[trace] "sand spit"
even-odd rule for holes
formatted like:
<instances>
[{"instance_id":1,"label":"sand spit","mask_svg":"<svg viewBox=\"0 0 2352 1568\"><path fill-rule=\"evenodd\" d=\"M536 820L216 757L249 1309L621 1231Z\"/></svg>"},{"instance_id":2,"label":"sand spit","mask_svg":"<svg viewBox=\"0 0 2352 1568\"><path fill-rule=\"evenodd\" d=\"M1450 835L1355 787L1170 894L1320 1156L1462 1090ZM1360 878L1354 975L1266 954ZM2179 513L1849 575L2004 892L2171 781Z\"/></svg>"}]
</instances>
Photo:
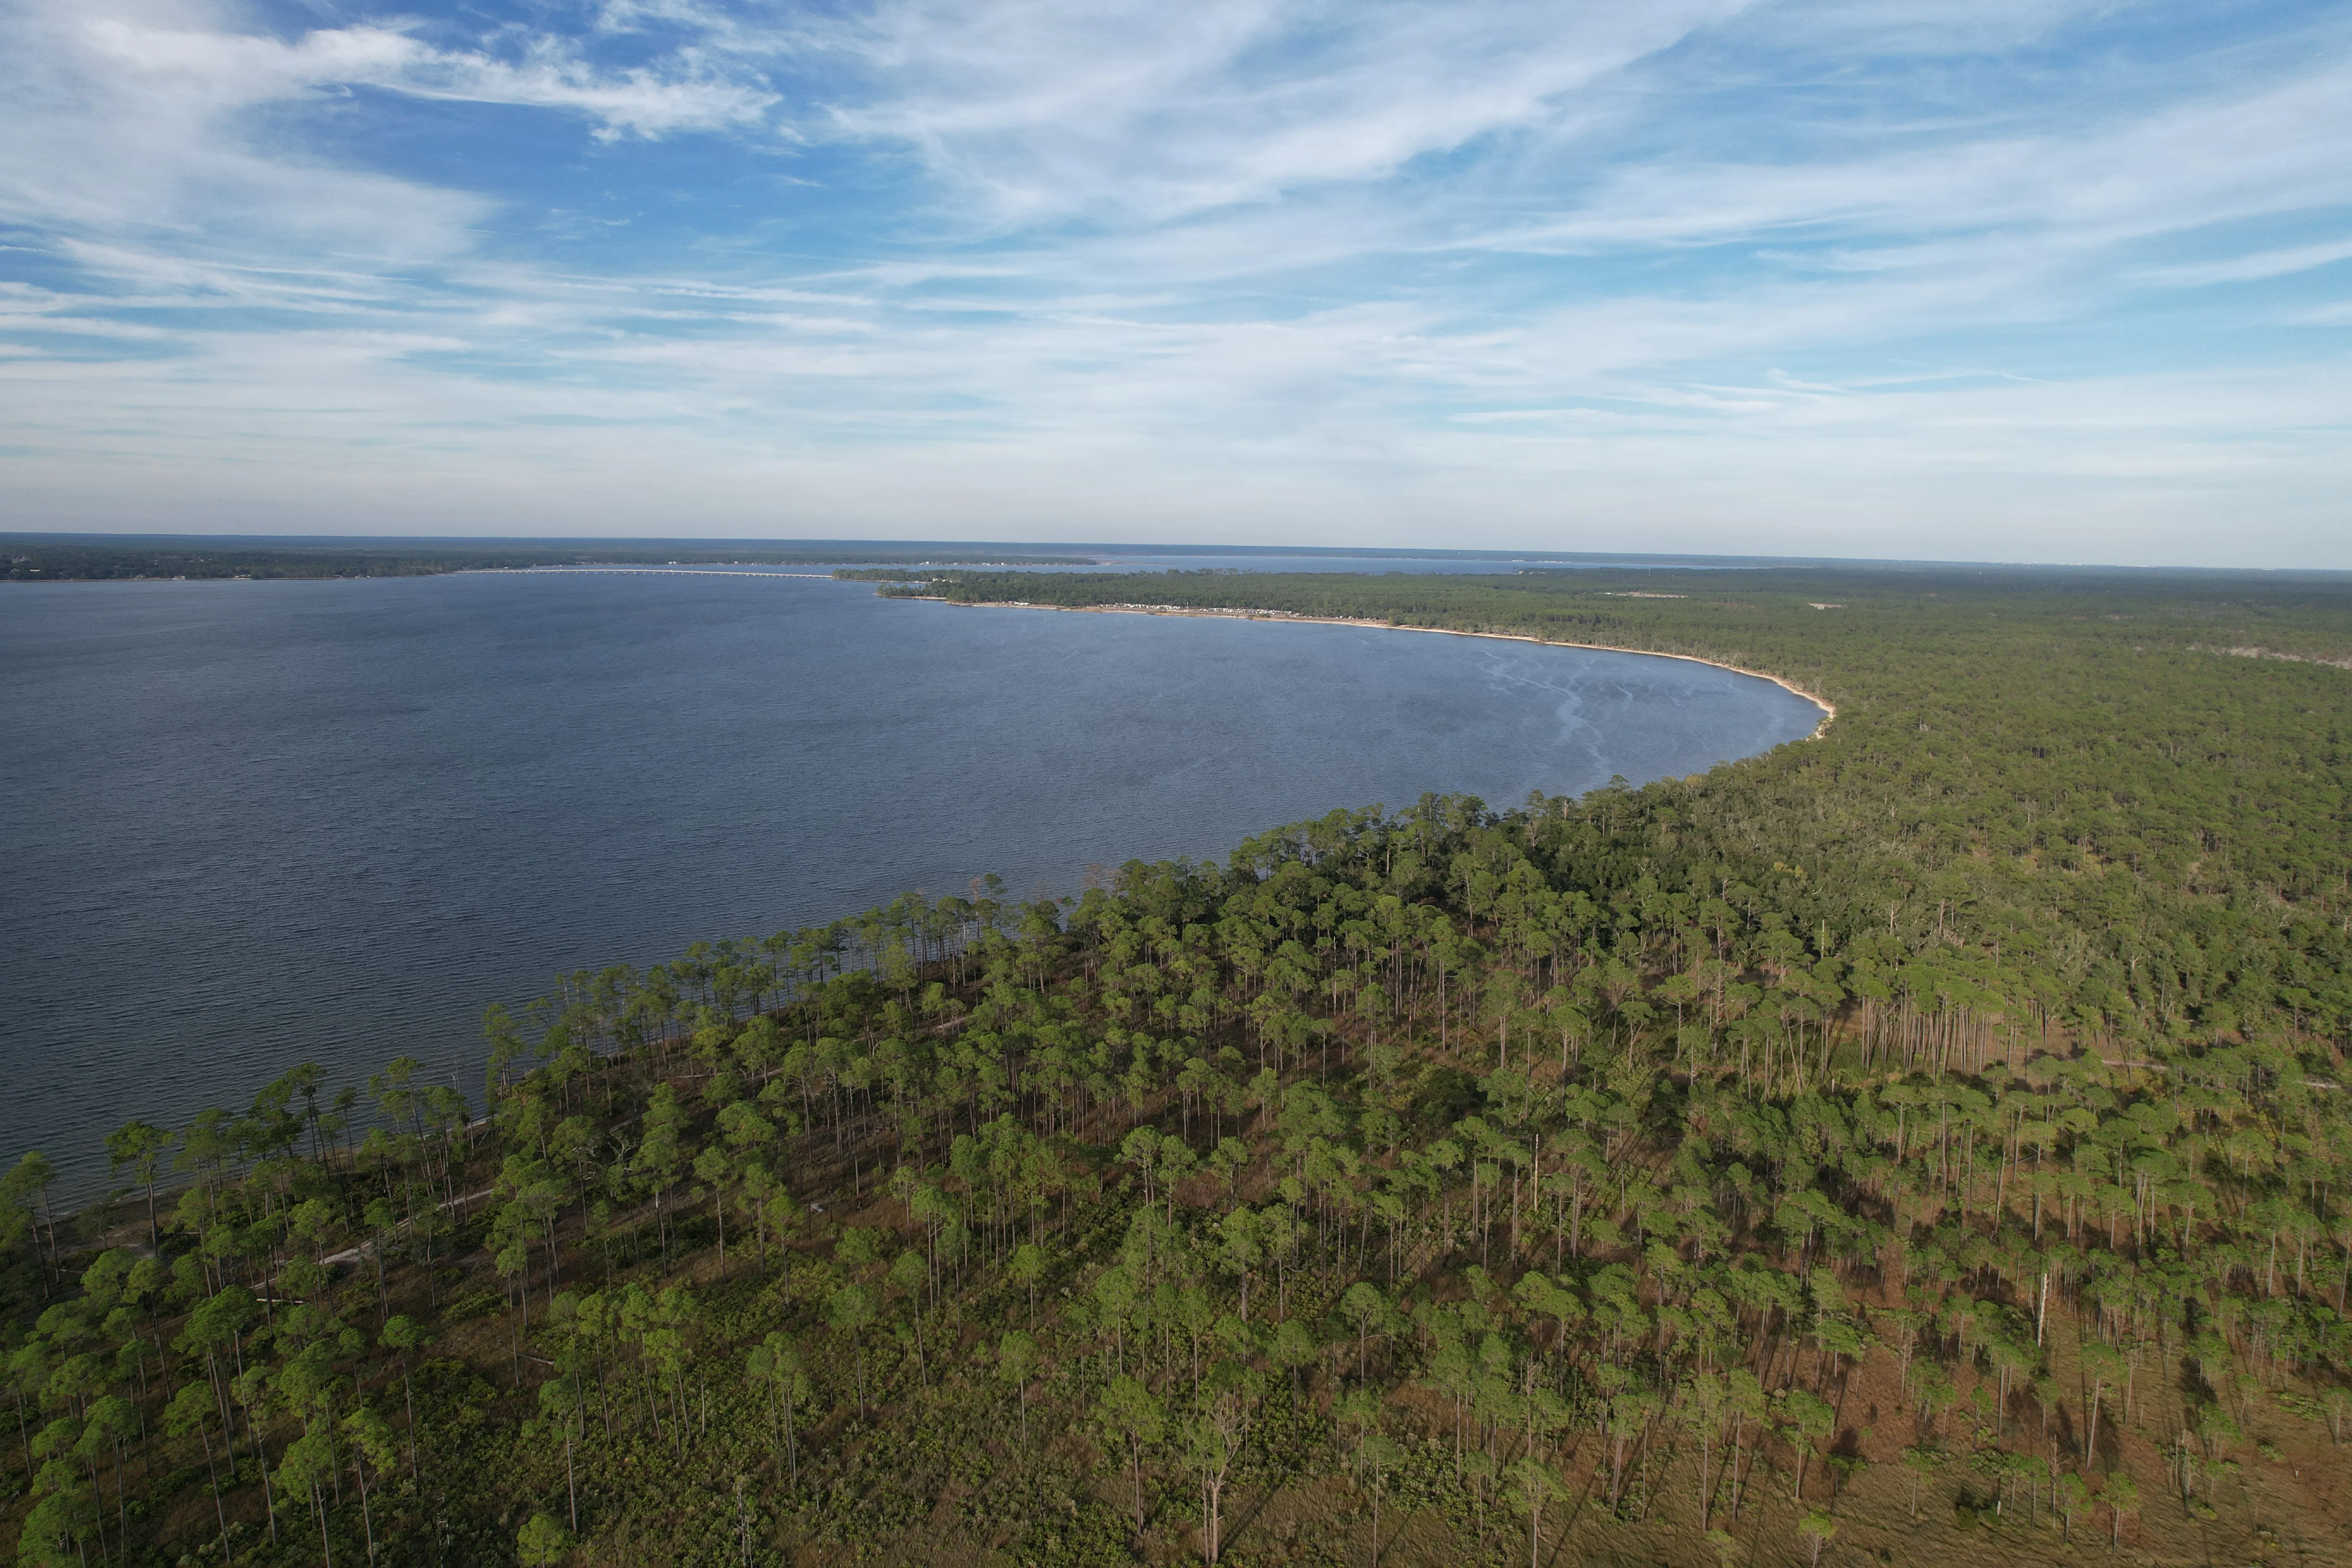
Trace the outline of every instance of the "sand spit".
<instances>
[{"instance_id":1,"label":"sand spit","mask_svg":"<svg viewBox=\"0 0 2352 1568\"><path fill-rule=\"evenodd\" d=\"M1446 627L1400 626L1384 620L1311 616L1271 610L1131 604L1087 605L1058 605L1023 601L960 602L939 595L901 595L926 598L971 608L1007 607L1076 613L1129 614L1277 621L1297 624L1329 625L1520 642L1542 646L1633 654L1701 664L1769 681L1822 710L1823 718L1807 740L1819 739L1837 715L1836 705L1780 676L1693 655L1662 652L1654 649L1543 638L1524 634L1471 631Z\"/></svg>"}]
</instances>

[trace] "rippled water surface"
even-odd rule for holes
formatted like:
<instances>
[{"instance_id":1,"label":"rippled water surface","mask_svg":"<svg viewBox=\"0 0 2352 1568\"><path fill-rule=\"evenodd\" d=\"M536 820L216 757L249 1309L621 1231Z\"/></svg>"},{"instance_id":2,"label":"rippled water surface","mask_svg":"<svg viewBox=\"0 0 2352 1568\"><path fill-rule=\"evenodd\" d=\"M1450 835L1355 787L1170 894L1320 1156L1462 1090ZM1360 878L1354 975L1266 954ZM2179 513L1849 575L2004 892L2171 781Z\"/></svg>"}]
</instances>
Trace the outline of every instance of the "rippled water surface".
<instances>
[{"instance_id":1,"label":"rippled water surface","mask_svg":"<svg viewBox=\"0 0 2352 1568\"><path fill-rule=\"evenodd\" d=\"M1223 852L1247 834L1332 809L1459 790L1495 803L1696 770L1808 734L1818 710L1769 682L1688 662L1364 628L949 606L875 599L869 587L811 577L552 574L323 583L80 584L0 589L0 826L8 851L0 893L0 1158L37 1143L86 1184L103 1173L97 1139L133 1114L174 1124L205 1102L241 1107L263 1080L305 1058L354 1079L402 1051L426 1056L478 1096L476 1031L485 1004L535 995L559 970L667 957L695 938L761 933L855 912L911 887L951 892L992 871L1014 892L1073 890L1088 863Z\"/></svg>"}]
</instances>

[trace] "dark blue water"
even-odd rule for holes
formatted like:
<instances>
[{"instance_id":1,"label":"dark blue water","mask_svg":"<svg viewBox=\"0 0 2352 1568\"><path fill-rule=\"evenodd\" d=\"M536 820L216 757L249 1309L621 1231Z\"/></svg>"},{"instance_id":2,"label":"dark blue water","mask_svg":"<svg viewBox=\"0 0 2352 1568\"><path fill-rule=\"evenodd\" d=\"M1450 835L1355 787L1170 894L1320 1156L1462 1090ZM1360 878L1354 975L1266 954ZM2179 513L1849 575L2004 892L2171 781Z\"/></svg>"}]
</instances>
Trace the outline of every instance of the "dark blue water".
<instances>
[{"instance_id":1,"label":"dark blue water","mask_svg":"<svg viewBox=\"0 0 2352 1568\"><path fill-rule=\"evenodd\" d=\"M132 1115L174 1125L206 1102L241 1108L263 1081L305 1058L354 1079L401 1052L426 1057L478 1093L478 1019L486 1003L536 995L560 970L669 957L692 939L761 934L856 912L909 888L952 892L993 871L1015 892L1075 890L1089 863L1225 852L1244 835L1347 805L1410 804L1426 791L1475 793L1495 804L1700 769L1808 734L1818 710L1768 682L1688 662L1364 628L981 608L876 599L870 586L801 577L560 574L326 583L61 584L0 588L0 829L9 848L0 895L0 1159L37 1144L86 1184L102 1173L97 1140Z\"/></svg>"}]
</instances>

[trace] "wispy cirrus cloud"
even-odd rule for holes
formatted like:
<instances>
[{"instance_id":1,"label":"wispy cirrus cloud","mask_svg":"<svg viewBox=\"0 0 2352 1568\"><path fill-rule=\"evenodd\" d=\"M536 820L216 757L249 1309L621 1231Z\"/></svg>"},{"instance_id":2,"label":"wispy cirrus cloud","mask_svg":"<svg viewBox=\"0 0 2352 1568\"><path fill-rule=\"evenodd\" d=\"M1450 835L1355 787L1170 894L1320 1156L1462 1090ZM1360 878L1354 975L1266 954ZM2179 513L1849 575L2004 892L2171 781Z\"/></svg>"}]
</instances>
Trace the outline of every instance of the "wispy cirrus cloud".
<instances>
[{"instance_id":1,"label":"wispy cirrus cloud","mask_svg":"<svg viewBox=\"0 0 2352 1568\"><path fill-rule=\"evenodd\" d=\"M2154 284L2186 287L2262 280L2287 277L2352 259L2352 238L2240 254L2217 260L2147 268L2134 275L2139 280Z\"/></svg>"},{"instance_id":2,"label":"wispy cirrus cloud","mask_svg":"<svg viewBox=\"0 0 2352 1568\"><path fill-rule=\"evenodd\" d=\"M698 50L682 50L656 68L597 69L562 37L526 34L506 58L481 51L436 49L402 28L371 26L316 29L290 40L248 34L142 26L116 16L92 18L81 32L95 64L121 66L148 92L184 92L211 110L239 108L325 89L374 88L423 99L563 110L586 118L598 136L648 135L758 125L777 100L775 94L729 76Z\"/></svg>"},{"instance_id":3,"label":"wispy cirrus cloud","mask_svg":"<svg viewBox=\"0 0 2352 1568\"><path fill-rule=\"evenodd\" d=\"M564 110L585 118L599 134L631 132L646 135L759 125L779 100L741 62L688 40L630 62L592 58L584 37L511 23L478 32L467 47L438 47L425 35L449 30L421 16L394 11L375 20L287 31L264 27L261 16L214 0L119 0L116 4L63 5L35 2L24 11L16 37L43 56L38 64L91 85L102 78L128 93L175 100L182 109L229 110L319 91L367 86L418 98Z\"/></svg>"},{"instance_id":4,"label":"wispy cirrus cloud","mask_svg":"<svg viewBox=\"0 0 2352 1568\"><path fill-rule=\"evenodd\" d=\"M1577 100L1617 72L1742 9L1746 0L1665 0L1640 7L1569 7L1524 2L1480 5L1371 5L1346 11L1267 0L1208 0L1192 6L1107 6L1073 1L1002 7L900 0L833 31L825 39L859 65L864 97L833 111L846 134L907 142L967 191L988 197L1008 220L1114 210L1161 220L1237 203L1267 202L1307 186L1387 179L1418 159L1454 153L1484 138L1550 130L1594 110Z\"/></svg>"}]
</instances>

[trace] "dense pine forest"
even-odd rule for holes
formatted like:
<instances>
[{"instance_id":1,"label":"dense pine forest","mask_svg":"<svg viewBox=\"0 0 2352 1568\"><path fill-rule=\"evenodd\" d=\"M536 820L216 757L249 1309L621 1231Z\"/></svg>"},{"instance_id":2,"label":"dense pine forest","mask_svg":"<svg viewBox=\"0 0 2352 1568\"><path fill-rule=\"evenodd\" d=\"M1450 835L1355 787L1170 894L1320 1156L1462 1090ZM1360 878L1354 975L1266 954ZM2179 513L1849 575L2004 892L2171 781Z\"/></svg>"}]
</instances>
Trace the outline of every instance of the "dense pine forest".
<instances>
[{"instance_id":1,"label":"dense pine forest","mask_svg":"<svg viewBox=\"0 0 2352 1568\"><path fill-rule=\"evenodd\" d=\"M1145 1564L2341 1563L2352 1558L2352 1120L2343 1072L2352 1019L2352 583L2316 577L1784 569L1451 577L912 575L885 592L957 600L1340 617L1675 652L1775 674L1836 707L1819 736L1702 775L1507 804L1449 797L1339 812L1245 841L1221 863L1127 864L1066 900L918 894L829 927L709 942L649 970L586 970L488 1012L481 1099L425 1082L396 1040L358 1081L309 1068L177 1129L128 1123L107 1140L119 1189L105 1205L65 1214L38 1152L5 1178L6 1363L17 1433L0 1535L28 1564Z\"/></svg>"}]
</instances>

